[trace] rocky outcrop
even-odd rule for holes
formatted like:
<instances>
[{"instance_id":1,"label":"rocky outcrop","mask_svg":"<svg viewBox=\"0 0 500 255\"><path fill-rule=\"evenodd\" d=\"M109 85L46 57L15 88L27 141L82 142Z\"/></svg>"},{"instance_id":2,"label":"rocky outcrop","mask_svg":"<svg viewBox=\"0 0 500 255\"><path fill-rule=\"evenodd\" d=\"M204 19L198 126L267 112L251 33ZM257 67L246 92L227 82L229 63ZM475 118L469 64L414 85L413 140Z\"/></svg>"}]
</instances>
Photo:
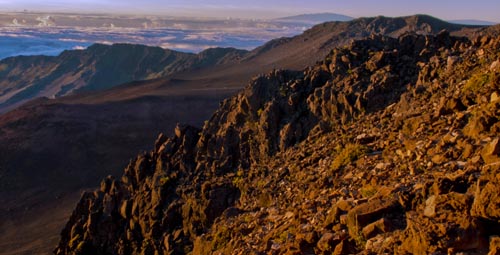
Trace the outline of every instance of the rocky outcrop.
<instances>
[{"instance_id":1,"label":"rocky outcrop","mask_svg":"<svg viewBox=\"0 0 500 255\"><path fill-rule=\"evenodd\" d=\"M84 194L62 234L56 254L257 254L347 254L363 252L370 254L447 254L464 253L473 254L496 253L499 221L497 202L499 169L497 162L498 101L494 95L500 88L498 69L493 67L499 56L500 37L480 37L473 40L451 36L443 30L436 36L406 33L396 38L375 35L332 50L325 60L301 72L277 70L255 78L240 94L224 101L218 110L201 130L186 126L178 126L173 137L160 136L153 151L144 154L132 161L121 178L104 180L99 191Z\"/></svg>"},{"instance_id":2,"label":"rocky outcrop","mask_svg":"<svg viewBox=\"0 0 500 255\"><path fill-rule=\"evenodd\" d=\"M184 253L190 246L187 237L201 233L212 224L215 218L219 217L226 208L234 204L239 198L239 190L225 180L213 180L206 183L196 179L195 149L200 130L187 126L177 126L175 138L158 137L154 152L142 154L130 163L121 179L117 180L109 177L102 182L100 190L84 194L72 218L76 226L64 230L63 235L72 237L67 240L62 239L61 243L70 244L64 249L59 249L58 253L72 252L86 254L114 254L149 253L162 250ZM85 218L79 216L88 214Z\"/></svg>"}]
</instances>

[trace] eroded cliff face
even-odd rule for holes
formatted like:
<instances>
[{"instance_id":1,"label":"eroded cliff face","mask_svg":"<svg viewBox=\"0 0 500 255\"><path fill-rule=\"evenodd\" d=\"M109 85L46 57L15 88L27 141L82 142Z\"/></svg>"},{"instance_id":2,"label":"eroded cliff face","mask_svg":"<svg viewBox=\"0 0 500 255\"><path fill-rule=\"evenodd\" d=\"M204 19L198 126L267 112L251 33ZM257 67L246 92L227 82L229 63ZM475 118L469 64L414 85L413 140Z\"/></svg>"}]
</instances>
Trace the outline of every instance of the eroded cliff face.
<instances>
[{"instance_id":1,"label":"eroded cliff face","mask_svg":"<svg viewBox=\"0 0 500 255\"><path fill-rule=\"evenodd\" d=\"M301 72L279 70L257 77L238 95L224 101L218 110L202 129L180 125L176 128L174 137L159 136L153 150L132 160L121 178L108 177L102 182L100 190L84 194L63 232L56 254L306 254L390 253L441 254L464 252L471 254L497 253L499 229L499 140L500 38L486 35L473 39L451 37L444 31L435 36L408 33L396 38L376 36L352 42L349 46L333 49L325 60Z\"/></svg>"}]
</instances>

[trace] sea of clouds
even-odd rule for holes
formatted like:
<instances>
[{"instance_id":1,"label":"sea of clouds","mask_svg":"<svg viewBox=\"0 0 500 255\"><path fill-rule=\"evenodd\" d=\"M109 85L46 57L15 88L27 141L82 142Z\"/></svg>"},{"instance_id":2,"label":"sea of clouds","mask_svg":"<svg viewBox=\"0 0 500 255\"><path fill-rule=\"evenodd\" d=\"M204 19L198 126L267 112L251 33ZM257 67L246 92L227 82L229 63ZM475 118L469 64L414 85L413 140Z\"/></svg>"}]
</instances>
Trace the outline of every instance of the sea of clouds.
<instances>
[{"instance_id":1,"label":"sea of clouds","mask_svg":"<svg viewBox=\"0 0 500 255\"><path fill-rule=\"evenodd\" d=\"M140 44L165 48L186 52L196 53L208 48L219 47L231 47L250 50L262 45L272 39L284 36L291 36L301 33L304 28L300 27L262 28L258 27L201 29L165 28L144 29L132 28L88 28L46 27L1 27L0 32L0 59L13 56L24 55L47 55L52 56L60 54L63 50L81 50L95 43L107 44L120 43Z\"/></svg>"}]
</instances>

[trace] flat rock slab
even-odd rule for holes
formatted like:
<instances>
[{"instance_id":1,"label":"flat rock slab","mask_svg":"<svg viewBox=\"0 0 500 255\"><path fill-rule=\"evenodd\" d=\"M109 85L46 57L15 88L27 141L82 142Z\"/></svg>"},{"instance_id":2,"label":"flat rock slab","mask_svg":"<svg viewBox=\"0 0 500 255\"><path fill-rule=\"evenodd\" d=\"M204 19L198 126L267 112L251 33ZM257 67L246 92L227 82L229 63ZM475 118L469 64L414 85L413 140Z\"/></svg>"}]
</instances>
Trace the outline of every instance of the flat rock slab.
<instances>
[{"instance_id":1,"label":"flat rock slab","mask_svg":"<svg viewBox=\"0 0 500 255\"><path fill-rule=\"evenodd\" d=\"M357 206L348 212L347 220L347 224L349 231L350 236L354 238L358 236L361 229L369 224L378 220L384 217L384 215L392 213L396 210L398 210L400 206L397 200L393 198L378 198L380 199L373 200L361 205Z\"/></svg>"}]
</instances>

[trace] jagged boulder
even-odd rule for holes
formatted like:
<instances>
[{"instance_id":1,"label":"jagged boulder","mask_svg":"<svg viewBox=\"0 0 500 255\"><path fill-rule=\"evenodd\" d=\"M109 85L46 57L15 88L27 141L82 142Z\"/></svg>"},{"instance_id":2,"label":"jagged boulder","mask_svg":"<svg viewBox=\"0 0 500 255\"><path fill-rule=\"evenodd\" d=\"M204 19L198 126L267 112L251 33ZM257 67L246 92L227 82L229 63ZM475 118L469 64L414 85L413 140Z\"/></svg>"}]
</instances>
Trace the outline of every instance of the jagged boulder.
<instances>
[{"instance_id":1,"label":"jagged boulder","mask_svg":"<svg viewBox=\"0 0 500 255\"><path fill-rule=\"evenodd\" d=\"M392 214L397 214L401 210L398 202L396 199L386 198L379 199L373 200L355 207L348 212L347 217L347 227L348 227L350 236L355 239L359 238L359 236L363 234L363 229L369 225L383 219L385 215ZM366 232L372 232L367 228ZM374 228L377 225L373 225Z\"/></svg>"},{"instance_id":2,"label":"jagged boulder","mask_svg":"<svg viewBox=\"0 0 500 255\"><path fill-rule=\"evenodd\" d=\"M474 202L472 208L471 214L474 216L493 221L500 222L500 180L499 176L500 172L500 167L497 165L493 166L487 167L483 170L481 177L477 183Z\"/></svg>"},{"instance_id":3,"label":"jagged boulder","mask_svg":"<svg viewBox=\"0 0 500 255\"><path fill-rule=\"evenodd\" d=\"M481 156L485 163L490 164L499 163L500 161L500 145L499 138L497 137L487 144L486 144L481 153Z\"/></svg>"},{"instance_id":4,"label":"jagged boulder","mask_svg":"<svg viewBox=\"0 0 500 255\"><path fill-rule=\"evenodd\" d=\"M438 252L445 253L451 248L455 251L464 251L477 249L481 248L482 243L481 238L480 223L468 214L472 206L472 196L453 192L443 195L435 195L426 200L425 206L423 212L411 212L406 215L407 223L407 227L402 238L403 243L401 247L402 251L410 252L414 254L427 254L430 252Z\"/></svg>"}]
</instances>

